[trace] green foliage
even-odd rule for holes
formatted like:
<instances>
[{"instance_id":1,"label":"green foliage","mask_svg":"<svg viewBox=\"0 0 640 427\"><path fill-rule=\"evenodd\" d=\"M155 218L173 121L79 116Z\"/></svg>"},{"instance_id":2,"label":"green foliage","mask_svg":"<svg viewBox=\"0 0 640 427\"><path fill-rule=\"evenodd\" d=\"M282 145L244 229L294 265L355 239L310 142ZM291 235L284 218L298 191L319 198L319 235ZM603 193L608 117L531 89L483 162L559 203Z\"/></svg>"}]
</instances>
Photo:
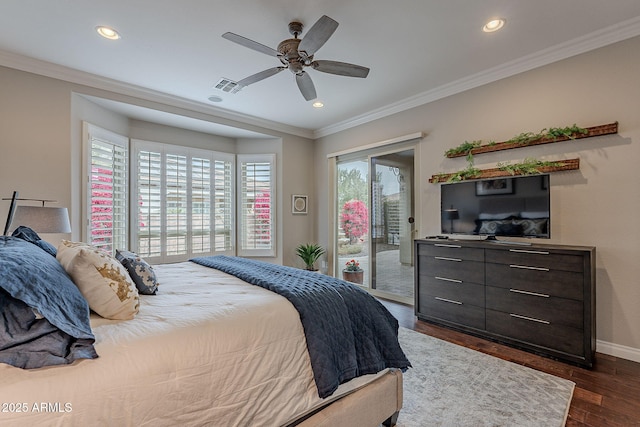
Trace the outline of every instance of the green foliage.
<instances>
[{"instance_id":1,"label":"green foliage","mask_svg":"<svg viewBox=\"0 0 640 427\"><path fill-rule=\"evenodd\" d=\"M560 128L553 127L548 129L546 128L537 133L529 132L523 132L509 139L504 143L523 145L545 138L556 140L560 138L564 138L575 139L576 135L582 134L587 135L589 131L574 124L573 125ZM445 153L445 157L456 156L456 155L465 154L469 157L473 149L482 146L482 141L478 140L470 142L466 141L458 146L448 150ZM491 146L496 145L496 141L489 141L485 146Z\"/></svg>"},{"instance_id":2,"label":"green foliage","mask_svg":"<svg viewBox=\"0 0 640 427\"><path fill-rule=\"evenodd\" d=\"M315 271L315 262L325 253L325 249L321 246L317 244L300 244L296 249L296 253L302 260L305 264L305 269Z\"/></svg>"},{"instance_id":3,"label":"green foliage","mask_svg":"<svg viewBox=\"0 0 640 427\"><path fill-rule=\"evenodd\" d=\"M482 142L481 140L477 140L470 142L466 141L458 146L448 150L445 152L445 156L448 156L460 154L470 154L472 149L480 146Z\"/></svg>"},{"instance_id":4,"label":"green foliage","mask_svg":"<svg viewBox=\"0 0 640 427\"><path fill-rule=\"evenodd\" d=\"M472 179L477 177L480 175L481 171L473 166L473 163L470 163L466 169L451 174L447 180L447 182L459 182L468 179Z\"/></svg>"},{"instance_id":5,"label":"green foliage","mask_svg":"<svg viewBox=\"0 0 640 427\"><path fill-rule=\"evenodd\" d=\"M531 132L525 132L517 135L506 141L508 143L519 144L523 145L535 140L542 138L542 134L541 133L535 134Z\"/></svg>"},{"instance_id":6,"label":"green foliage","mask_svg":"<svg viewBox=\"0 0 640 427\"><path fill-rule=\"evenodd\" d=\"M555 167L564 165L563 161L550 162L552 161L543 161L532 158L525 158L522 162L514 164L507 163L498 163L497 165L498 169L505 171L513 175L519 174L522 175L531 175L540 174L540 168L545 167Z\"/></svg>"},{"instance_id":7,"label":"green foliage","mask_svg":"<svg viewBox=\"0 0 640 427\"><path fill-rule=\"evenodd\" d=\"M575 123L573 126L561 128L549 128L546 132L546 137L556 139L564 137L571 139L575 139L575 136L579 134L584 134L584 135L588 134L588 130L584 128L578 127Z\"/></svg>"},{"instance_id":8,"label":"green foliage","mask_svg":"<svg viewBox=\"0 0 640 427\"><path fill-rule=\"evenodd\" d=\"M348 200L361 200L365 201L368 200L368 190L366 177L363 177L359 169L353 168L348 169L344 168L339 168L338 171L337 183L338 187L338 206L343 206Z\"/></svg>"}]
</instances>

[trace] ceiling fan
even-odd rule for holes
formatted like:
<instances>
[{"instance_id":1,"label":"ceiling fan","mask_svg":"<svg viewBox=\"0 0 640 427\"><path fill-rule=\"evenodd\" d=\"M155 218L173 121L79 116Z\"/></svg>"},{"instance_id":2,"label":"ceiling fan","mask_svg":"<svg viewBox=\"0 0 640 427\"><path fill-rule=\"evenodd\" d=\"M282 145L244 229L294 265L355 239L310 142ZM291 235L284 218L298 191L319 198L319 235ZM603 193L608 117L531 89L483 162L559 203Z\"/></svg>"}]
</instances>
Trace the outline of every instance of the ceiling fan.
<instances>
[{"instance_id":1,"label":"ceiling fan","mask_svg":"<svg viewBox=\"0 0 640 427\"><path fill-rule=\"evenodd\" d=\"M370 68L344 62L325 60L314 60L314 54L322 47L335 31L339 24L331 18L325 15L320 18L307 32L303 39L297 39L303 28L303 24L296 21L289 23L289 31L295 38L283 40L278 46L277 50L236 34L229 32L224 33L221 37L246 47L268 55L277 57L283 65L265 70L247 77L238 82L239 86L244 87L272 76L286 69L290 70L295 76L298 87L306 101L314 100L317 96L314 84L309 75L304 69L310 67L318 71L338 75L363 78L367 77Z\"/></svg>"}]
</instances>

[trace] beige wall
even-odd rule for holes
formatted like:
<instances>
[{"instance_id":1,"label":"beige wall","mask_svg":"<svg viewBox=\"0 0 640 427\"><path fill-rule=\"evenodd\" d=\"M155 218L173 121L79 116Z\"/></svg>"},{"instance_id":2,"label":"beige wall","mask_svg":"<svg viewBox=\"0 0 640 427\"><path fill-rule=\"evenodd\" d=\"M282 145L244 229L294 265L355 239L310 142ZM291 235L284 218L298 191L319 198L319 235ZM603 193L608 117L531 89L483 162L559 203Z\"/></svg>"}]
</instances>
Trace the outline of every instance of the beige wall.
<instances>
[{"instance_id":1,"label":"beige wall","mask_svg":"<svg viewBox=\"0 0 640 427\"><path fill-rule=\"evenodd\" d=\"M345 131L319 139L315 148L317 191L317 205L323 215L327 205L327 154L345 149L422 131L427 134L420 144L416 189L418 236L440 233L439 186L427 182L433 173L459 170L467 166L464 159L445 159L443 152L467 140L504 141L522 132L576 124L586 127L619 121L619 134L615 135L500 152L475 157L476 167L493 167L497 162L521 160L529 156L544 159L581 158L580 171L563 172L551 174L552 236L550 243L596 246L597 250L597 350L640 361L640 227L636 226L640 203L640 179L637 174L640 155L640 38L635 38L459 94ZM318 221L319 243L327 243L327 221Z\"/></svg>"},{"instance_id":2,"label":"beige wall","mask_svg":"<svg viewBox=\"0 0 640 427\"><path fill-rule=\"evenodd\" d=\"M114 113L86 99L83 95L97 96L206 120L219 122L218 118L142 100L125 95L73 84L0 66L0 197L10 197L13 190L18 190L21 197L52 199L69 208L73 231L71 235L46 235L46 239L57 245L61 238L82 239L82 120L86 121L120 134L134 138L230 152L276 153L278 165L278 230L277 257L265 260L290 265L298 265L293 251L298 244L313 240L315 227L314 215L291 215L291 194L313 194L313 142L305 138L274 132L264 140L239 140L135 120ZM9 205L9 201L1 201L0 216L4 224ZM252 125L246 129L256 132L265 131Z\"/></svg>"}]
</instances>

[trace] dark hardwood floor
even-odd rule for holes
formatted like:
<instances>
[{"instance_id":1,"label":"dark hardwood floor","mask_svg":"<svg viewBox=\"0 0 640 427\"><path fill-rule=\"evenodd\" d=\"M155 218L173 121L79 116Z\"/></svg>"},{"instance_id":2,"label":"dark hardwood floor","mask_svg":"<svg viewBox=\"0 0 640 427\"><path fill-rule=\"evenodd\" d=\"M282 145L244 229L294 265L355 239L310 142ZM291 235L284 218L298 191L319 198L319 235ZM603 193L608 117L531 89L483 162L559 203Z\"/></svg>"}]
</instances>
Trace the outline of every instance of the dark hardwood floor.
<instances>
[{"instance_id":1,"label":"dark hardwood floor","mask_svg":"<svg viewBox=\"0 0 640 427\"><path fill-rule=\"evenodd\" d=\"M444 340L538 370L552 374L573 381L576 385L568 414L567 427L586 426L592 427L613 426L619 427L640 426L640 363L634 362L600 353L596 353L594 368L589 370L530 353L419 320L415 317L413 307L388 301L380 300L398 320L401 326Z\"/></svg>"}]
</instances>

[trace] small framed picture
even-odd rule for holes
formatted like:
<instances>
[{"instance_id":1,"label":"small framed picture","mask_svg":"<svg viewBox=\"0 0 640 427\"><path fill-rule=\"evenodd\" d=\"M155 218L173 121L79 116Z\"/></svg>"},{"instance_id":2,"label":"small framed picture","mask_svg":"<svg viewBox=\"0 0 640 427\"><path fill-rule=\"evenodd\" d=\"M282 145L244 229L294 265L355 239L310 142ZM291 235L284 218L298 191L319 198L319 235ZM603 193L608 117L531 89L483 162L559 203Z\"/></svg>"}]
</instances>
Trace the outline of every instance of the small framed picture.
<instances>
[{"instance_id":1,"label":"small framed picture","mask_svg":"<svg viewBox=\"0 0 640 427\"><path fill-rule=\"evenodd\" d=\"M493 195L506 194L512 194L514 191L513 184L513 180L509 178L497 178L499 179L494 179L478 181L476 183L476 195L479 196Z\"/></svg>"},{"instance_id":2,"label":"small framed picture","mask_svg":"<svg viewBox=\"0 0 640 427\"><path fill-rule=\"evenodd\" d=\"M308 214L308 197L305 195L292 195L292 214Z\"/></svg>"}]
</instances>

